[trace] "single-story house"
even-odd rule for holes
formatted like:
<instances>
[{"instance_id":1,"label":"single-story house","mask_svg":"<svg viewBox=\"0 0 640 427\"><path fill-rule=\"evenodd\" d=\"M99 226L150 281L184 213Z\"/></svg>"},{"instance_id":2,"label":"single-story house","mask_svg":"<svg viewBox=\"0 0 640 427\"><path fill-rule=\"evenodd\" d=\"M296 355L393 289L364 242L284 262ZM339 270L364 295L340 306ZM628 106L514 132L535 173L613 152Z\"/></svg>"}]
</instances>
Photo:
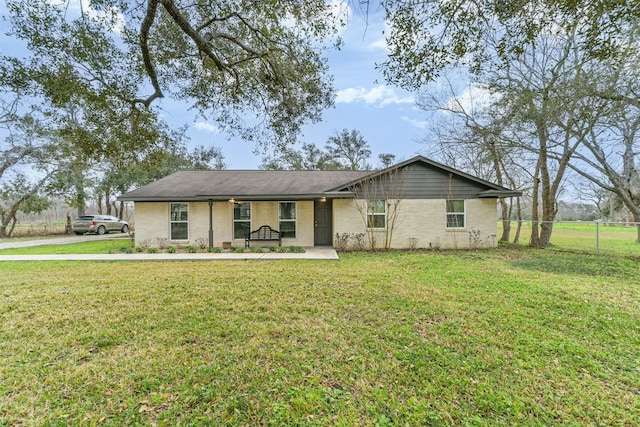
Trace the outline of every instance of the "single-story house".
<instances>
[{"instance_id":1,"label":"single-story house","mask_svg":"<svg viewBox=\"0 0 640 427\"><path fill-rule=\"evenodd\" d=\"M440 248L491 247L497 245L497 199L503 197L519 197L520 193L467 174L421 156L410 159L380 171L282 171L260 170L187 170L177 172L120 196L120 201L133 201L135 206L135 244L158 242L162 240L184 245L205 242L210 246L223 246L223 242L230 242L234 246L244 246L246 234L265 225L282 232L282 245L309 247L327 245L335 246L349 241L369 247L373 238L376 247L405 248ZM267 246L273 246L275 242L261 242Z\"/></svg>"}]
</instances>

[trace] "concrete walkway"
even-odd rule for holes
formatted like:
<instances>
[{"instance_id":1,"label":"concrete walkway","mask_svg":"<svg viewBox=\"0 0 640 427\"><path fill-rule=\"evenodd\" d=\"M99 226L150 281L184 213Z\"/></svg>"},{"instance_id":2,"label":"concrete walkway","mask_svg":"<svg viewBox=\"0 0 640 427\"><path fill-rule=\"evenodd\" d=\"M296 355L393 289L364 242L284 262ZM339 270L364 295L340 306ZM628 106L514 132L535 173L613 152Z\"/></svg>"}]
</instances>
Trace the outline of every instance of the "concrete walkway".
<instances>
[{"instance_id":1,"label":"concrete walkway","mask_svg":"<svg viewBox=\"0 0 640 427\"><path fill-rule=\"evenodd\" d=\"M227 260L269 260L292 259L333 260L339 259L335 250L330 247L316 247L312 248L306 248L306 253L277 253L273 252L257 253L170 253L164 253L150 254L146 253L118 254L54 254L32 255L0 255L0 262L7 261L204 261Z\"/></svg>"}]
</instances>

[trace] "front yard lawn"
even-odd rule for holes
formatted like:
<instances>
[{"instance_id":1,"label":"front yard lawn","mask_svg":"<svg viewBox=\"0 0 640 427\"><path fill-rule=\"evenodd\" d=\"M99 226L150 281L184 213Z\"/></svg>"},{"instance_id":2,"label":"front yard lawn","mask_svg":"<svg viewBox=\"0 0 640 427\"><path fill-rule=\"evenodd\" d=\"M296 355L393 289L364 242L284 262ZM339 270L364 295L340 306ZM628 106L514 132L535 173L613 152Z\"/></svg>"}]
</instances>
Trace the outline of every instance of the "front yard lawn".
<instances>
[{"instance_id":1,"label":"front yard lawn","mask_svg":"<svg viewBox=\"0 0 640 427\"><path fill-rule=\"evenodd\" d=\"M344 425L640 425L640 273L637 259L562 253L524 249L499 249L483 252L344 254L339 261L244 261L120 263L62 262L2 263L0 271L0 425Z\"/></svg>"}]
</instances>

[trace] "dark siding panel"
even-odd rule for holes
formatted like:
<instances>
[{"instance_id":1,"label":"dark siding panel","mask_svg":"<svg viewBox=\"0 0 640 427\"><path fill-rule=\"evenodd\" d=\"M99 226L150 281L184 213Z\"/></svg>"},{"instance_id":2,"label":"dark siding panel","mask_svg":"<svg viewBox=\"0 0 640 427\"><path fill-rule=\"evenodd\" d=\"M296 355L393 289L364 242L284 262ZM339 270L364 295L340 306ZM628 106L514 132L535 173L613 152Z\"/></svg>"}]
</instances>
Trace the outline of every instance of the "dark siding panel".
<instances>
[{"instance_id":1,"label":"dark siding panel","mask_svg":"<svg viewBox=\"0 0 640 427\"><path fill-rule=\"evenodd\" d=\"M402 170L399 175L391 179L391 181L399 184L382 183L385 189L380 188L380 182L375 193L381 195L398 193L400 198L409 199L469 199L478 198L479 193L489 188L479 184L452 174L451 175L444 171L433 169L423 164L415 163ZM399 186L401 190L397 191L389 187Z\"/></svg>"}]
</instances>

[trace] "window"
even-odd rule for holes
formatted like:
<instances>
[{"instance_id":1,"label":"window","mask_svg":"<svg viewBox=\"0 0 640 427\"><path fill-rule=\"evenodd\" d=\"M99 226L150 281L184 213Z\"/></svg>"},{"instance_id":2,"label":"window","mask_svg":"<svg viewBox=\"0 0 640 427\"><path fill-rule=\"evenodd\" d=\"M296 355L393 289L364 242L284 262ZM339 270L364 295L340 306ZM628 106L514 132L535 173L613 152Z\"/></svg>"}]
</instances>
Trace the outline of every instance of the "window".
<instances>
[{"instance_id":1,"label":"window","mask_svg":"<svg viewBox=\"0 0 640 427\"><path fill-rule=\"evenodd\" d=\"M367 220L368 228L379 229L386 229L386 205L385 200L377 200L373 201L367 201Z\"/></svg>"},{"instance_id":2,"label":"window","mask_svg":"<svg viewBox=\"0 0 640 427\"><path fill-rule=\"evenodd\" d=\"M465 228L465 200L446 200L446 228Z\"/></svg>"},{"instance_id":3,"label":"window","mask_svg":"<svg viewBox=\"0 0 640 427\"><path fill-rule=\"evenodd\" d=\"M282 234L283 237L290 238L296 238L296 202L279 202L279 230Z\"/></svg>"},{"instance_id":4,"label":"window","mask_svg":"<svg viewBox=\"0 0 640 427\"><path fill-rule=\"evenodd\" d=\"M234 203L234 208L233 239L244 239L247 234L251 232L251 203L247 202L242 203Z\"/></svg>"},{"instance_id":5,"label":"window","mask_svg":"<svg viewBox=\"0 0 640 427\"><path fill-rule=\"evenodd\" d=\"M188 203L170 203L170 240L188 240Z\"/></svg>"}]
</instances>

